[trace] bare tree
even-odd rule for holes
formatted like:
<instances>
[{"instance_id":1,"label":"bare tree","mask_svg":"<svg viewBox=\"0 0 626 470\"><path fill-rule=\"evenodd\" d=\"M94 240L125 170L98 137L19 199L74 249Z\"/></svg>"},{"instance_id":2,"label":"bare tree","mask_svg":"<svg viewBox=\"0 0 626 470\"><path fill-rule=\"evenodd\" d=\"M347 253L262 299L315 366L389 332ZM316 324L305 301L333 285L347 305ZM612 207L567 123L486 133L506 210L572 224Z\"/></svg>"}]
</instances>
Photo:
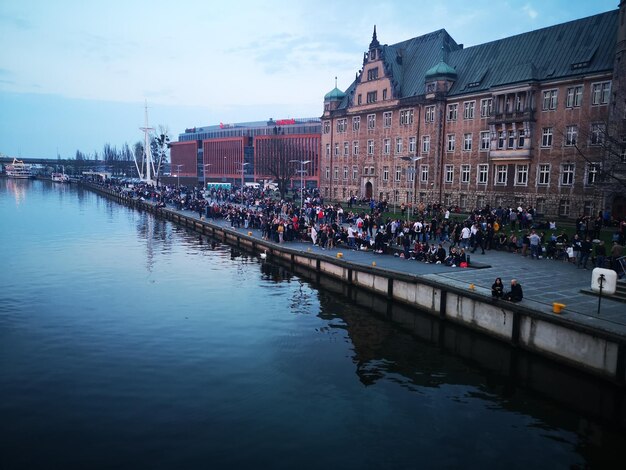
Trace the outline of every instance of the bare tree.
<instances>
[{"instance_id":1,"label":"bare tree","mask_svg":"<svg viewBox=\"0 0 626 470\"><path fill-rule=\"evenodd\" d=\"M301 151L291 139L287 139L283 136L279 134L279 128L276 128L274 136L267 140L267 144L261 151L265 154L260 156L261 163L260 172L264 173L271 176L277 184L282 199L285 199L285 194L290 182L297 173L299 166L295 160L303 161L305 159L300 155Z\"/></svg>"}]
</instances>

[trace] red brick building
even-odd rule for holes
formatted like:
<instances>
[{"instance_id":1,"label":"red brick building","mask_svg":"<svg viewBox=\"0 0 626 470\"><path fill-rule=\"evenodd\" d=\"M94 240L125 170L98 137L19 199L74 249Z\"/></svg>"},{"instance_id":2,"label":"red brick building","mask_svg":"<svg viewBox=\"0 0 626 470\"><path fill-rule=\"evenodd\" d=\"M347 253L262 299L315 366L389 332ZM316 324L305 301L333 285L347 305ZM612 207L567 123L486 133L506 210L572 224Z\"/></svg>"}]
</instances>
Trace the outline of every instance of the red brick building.
<instances>
[{"instance_id":1,"label":"red brick building","mask_svg":"<svg viewBox=\"0 0 626 470\"><path fill-rule=\"evenodd\" d=\"M226 182L239 186L242 180L247 183L262 182L274 179L269 171L273 163L281 159L291 167L292 187L299 187L302 179L307 187L319 187L319 161L321 133L320 119L314 118L310 119L287 119L263 122L225 124L187 129L179 137L179 141L171 144L171 164L172 174L178 174L182 177L191 178L197 184L208 182ZM304 169L303 179L298 171Z\"/></svg>"},{"instance_id":2,"label":"red brick building","mask_svg":"<svg viewBox=\"0 0 626 470\"><path fill-rule=\"evenodd\" d=\"M622 24L618 41L618 15L624 15L625 2L621 1L621 9L467 48L455 42L444 29L389 46L378 43L376 29L355 81L343 92L336 88L325 96L322 120L322 142L320 185L323 195L339 201L354 196L408 204L438 202L467 210L485 206L532 206L545 215L571 217L607 209L623 216L623 187L610 183L612 176L621 171L626 160L624 128L616 129L612 122L624 122L624 95L615 82L620 61L615 58L626 49ZM621 111L615 115L616 100L621 103Z\"/></svg>"}]
</instances>

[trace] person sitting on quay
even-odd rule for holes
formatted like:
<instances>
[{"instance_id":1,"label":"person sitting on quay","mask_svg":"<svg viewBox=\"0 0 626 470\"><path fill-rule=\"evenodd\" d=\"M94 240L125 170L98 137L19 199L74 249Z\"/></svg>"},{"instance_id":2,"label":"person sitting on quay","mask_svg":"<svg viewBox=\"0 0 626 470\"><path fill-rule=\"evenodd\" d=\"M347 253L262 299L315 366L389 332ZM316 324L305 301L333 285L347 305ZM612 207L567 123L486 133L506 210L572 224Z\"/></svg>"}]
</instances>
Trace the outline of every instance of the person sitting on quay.
<instances>
[{"instance_id":1,"label":"person sitting on quay","mask_svg":"<svg viewBox=\"0 0 626 470\"><path fill-rule=\"evenodd\" d=\"M516 279L511 279L511 287L510 291L504 294L503 298L508 301L515 302L520 302L523 298L523 293L521 285L517 281Z\"/></svg>"},{"instance_id":2,"label":"person sitting on quay","mask_svg":"<svg viewBox=\"0 0 626 470\"><path fill-rule=\"evenodd\" d=\"M502 281L500 277L498 277L492 285L492 298L497 299L501 299L504 295L504 287Z\"/></svg>"}]
</instances>

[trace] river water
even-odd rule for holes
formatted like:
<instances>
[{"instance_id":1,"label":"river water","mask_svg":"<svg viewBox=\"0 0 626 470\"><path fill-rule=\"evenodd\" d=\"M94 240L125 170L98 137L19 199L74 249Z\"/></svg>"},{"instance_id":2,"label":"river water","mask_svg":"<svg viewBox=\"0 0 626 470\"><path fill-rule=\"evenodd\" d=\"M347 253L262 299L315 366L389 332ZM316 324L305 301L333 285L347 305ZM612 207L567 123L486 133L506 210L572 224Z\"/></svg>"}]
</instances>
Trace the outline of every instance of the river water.
<instances>
[{"instance_id":1,"label":"river water","mask_svg":"<svg viewBox=\"0 0 626 470\"><path fill-rule=\"evenodd\" d=\"M0 180L0 468L299 468L609 468L624 451L623 432L521 386L508 393L503 381L475 363L415 338L388 321L281 269L166 222L110 201L80 188L41 181Z\"/></svg>"}]
</instances>

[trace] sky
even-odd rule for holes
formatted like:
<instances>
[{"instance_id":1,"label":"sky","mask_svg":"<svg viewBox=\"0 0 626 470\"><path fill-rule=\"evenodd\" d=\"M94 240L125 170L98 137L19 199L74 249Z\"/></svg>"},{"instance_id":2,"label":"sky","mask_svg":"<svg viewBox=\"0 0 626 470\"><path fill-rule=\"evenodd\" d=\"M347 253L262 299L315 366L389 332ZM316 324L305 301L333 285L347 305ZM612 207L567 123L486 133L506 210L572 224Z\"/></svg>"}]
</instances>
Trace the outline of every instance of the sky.
<instances>
[{"instance_id":1,"label":"sky","mask_svg":"<svg viewBox=\"0 0 626 470\"><path fill-rule=\"evenodd\" d=\"M143 140L144 108L147 101L150 126L167 129L174 142L185 128L226 123L321 116L323 109L323 96L336 85L344 91L353 81L370 42L375 24L380 44L394 44L444 27L458 43L470 46L616 9L619 0L502 0L498 2L478 0L378 0L314 0L213 1L109 0L0 0L0 151L3 155L44 158L73 158L77 150L89 155L101 153L105 143L117 147Z\"/></svg>"}]
</instances>

